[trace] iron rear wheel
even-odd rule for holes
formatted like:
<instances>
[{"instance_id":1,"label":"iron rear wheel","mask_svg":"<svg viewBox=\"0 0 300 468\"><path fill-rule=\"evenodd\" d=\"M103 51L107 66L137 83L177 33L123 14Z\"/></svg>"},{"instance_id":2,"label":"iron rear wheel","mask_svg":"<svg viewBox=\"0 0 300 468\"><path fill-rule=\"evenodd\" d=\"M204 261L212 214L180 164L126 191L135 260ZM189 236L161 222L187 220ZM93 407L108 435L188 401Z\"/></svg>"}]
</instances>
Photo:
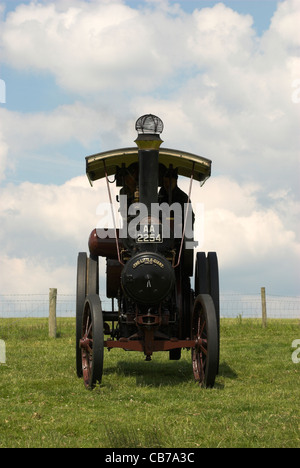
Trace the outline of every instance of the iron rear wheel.
<instances>
[{"instance_id":1,"label":"iron rear wheel","mask_svg":"<svg viewBox=\"0 0 300 468\"><path fill-rule=\"evenodd\" d=\"M195 275L195 285L194 289L195 293L195 297L196 297L200 294L205 294L209 292L208 277L208 271L207 260L205 252L197 252L196 256Z\"/></svg>"},{"instance_id":2,"label":"iron rear wheel","mask_svg":"<svg viewBox=\"0 0 300 468\"><path fill-rule=\"evenodd\" d=\"M219 285L219 278L218 261L216 252L209 252L207 256L208 265L209 285L210 283L209 293L212 298L214 303L217 323L218 337L218 363L219 363L220 347L220 308ZM218 373L219 371L219 364L218 365Z\"/></svg>"},{"instance_id":3,"label":"iron rear wheel","mask_svg":"<svg viewBox=\"0 0 300 468\"><path fill-rule=\"evenodd\" d=\"M89 257L88 259L86 252L81 252L78 254L77 265L77 277L76 300L76 369L77 375L80 379L82 376L82 359L80 345L80 340L82 336L82 325L84 305L87 294L98 294L99 290L99 274L98 257Z\"/></svg>"},{"instance_id":4,"label":"iron rear wheel","mask_svg":"<svg viewBox=\"0 0 300 468\"><path fill-rule=\"evenodd\" d=\"M82 337L80 342L82 361L82 371L84 384L87 389L93 389L97 383L101 383L103 370L104 341L103 318L100 299L97 294L87 295L84 306L82 329Z\"/></svg>"},{"instance_id":5,"label":"iron rear wheel","mask_svg":"<svg viewBox=\"0 0 300 468\"><path fill-rule=\"evenodd\" d=\"M192 319L192 339L196 341L196 345L192 350L192 361L194 377L199 384L204 387L213 387L215 382L215 378L217 374L218 366L218 335L216 315L213 301L210 295L205 294L201 294L195 299L194 308Z\"/></svg>"},{"instance_id":6,"label":"iron rear wheel","mask_svg":"<svg viewBox=\"0 0 300 468\"><path fill-rule=\"evenodd\" d=\"M97 256L93 256L92 255L88 258L87 267L87 295L92 294L99 294L99 260Z\"/></svg>"},{"instance_id":7,"label":"iron rear wheel","mask_svg":"<svg viewBox=\"0 0 300 468\"><path fill-rule=\"evenodd\" d=\"M207 257L205 252L198 252L196 256L195 275L195 287L194 289L196 298L200 294L208 294L211 296L214 303L217 323L218 337L218 355L219 357L220 339L220 309L219 286L219 280L218 261L216 252L208 252Z\"/></svg>"},{"instance_id":8,"label":"iron rear wheel","mask_svg":"<svg viewBox=\"0 0 300 468\"><path fill-rule=\"evenodd\" d=\"M81 352L79 344L82 334L82 324L84 304L87 292L87 255L85 252L81 252L78 254L77 265L77 278L76 301L76 367L77 375L80 379L82 376L82 371Z\"/></svg>"}]
</instances>

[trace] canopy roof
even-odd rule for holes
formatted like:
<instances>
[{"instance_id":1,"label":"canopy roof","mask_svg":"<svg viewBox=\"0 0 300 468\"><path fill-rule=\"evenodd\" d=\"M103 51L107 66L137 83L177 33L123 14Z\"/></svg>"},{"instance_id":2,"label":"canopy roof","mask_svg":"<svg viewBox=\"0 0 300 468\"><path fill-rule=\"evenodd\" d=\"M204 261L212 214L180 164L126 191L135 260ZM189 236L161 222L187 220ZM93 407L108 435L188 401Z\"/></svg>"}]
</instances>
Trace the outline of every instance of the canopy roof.
<instances>
[{"instance_id":1,"label":"canopy roof","mask_svg":"<svg viewBox=\"0 0 300 468\"><path fill-rule=\"evenodd\" d=\"M86 157L86 172L91 185L93 181L104 178L105 176L105 166L108 176L116 174L117 168L125 164L127 168L132 162L138 162L138 147L131 147L129 148L123 148L95 154ZM194 164L194 179L200 181L202 186L208 177L209 179L211 172L211 160L205 158L197 155L178 150L163 148L159 148L159 163L163 164L168 168L171 163L174 168L178 168L178 174L182 176L190 178L192 174Z\"/></svg>"}]
</instances>

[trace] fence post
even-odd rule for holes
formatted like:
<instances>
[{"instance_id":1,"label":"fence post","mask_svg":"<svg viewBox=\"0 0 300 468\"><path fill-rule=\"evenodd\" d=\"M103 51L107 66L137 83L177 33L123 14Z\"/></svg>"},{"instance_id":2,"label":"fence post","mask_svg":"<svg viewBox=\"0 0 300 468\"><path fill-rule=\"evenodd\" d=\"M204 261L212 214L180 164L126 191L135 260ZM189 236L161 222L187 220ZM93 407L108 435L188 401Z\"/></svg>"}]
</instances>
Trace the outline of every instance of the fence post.
<instances>
[{"instance_id":1,"label":"fence post","mask_svg":"<svg viewBox=\"0 0 300 468\"><path fill-rule=\"evenodd\" d=\"M267 326L267 315L266 304L266 300L265 287L261 287L261 294L262 312L262 324L263 328L266 328Z\"/></svg>"},{"instance_id":2,"label":"fence post","mask_svg":"<svg viewBox=\"0 0 300 468\"><path fill-rule=\"evenodd\" d=\"M50 288L49 291L49 337L52 338L56 338L56 313L57 293L57 289L55 288Z\"/></svg>"}]
</instances>

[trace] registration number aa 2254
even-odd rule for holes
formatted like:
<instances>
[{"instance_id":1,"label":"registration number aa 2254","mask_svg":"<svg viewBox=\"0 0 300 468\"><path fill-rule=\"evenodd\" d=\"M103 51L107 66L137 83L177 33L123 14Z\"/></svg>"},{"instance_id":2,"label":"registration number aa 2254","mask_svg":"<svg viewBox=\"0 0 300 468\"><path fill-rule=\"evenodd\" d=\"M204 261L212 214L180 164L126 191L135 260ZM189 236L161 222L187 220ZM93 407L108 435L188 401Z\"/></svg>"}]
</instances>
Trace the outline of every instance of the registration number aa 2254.
<instances>
[{"instance_id":1,"label":"registration number aa 2254","mask_svg":"<svg viewBox=\"0 0 300 468\"><path fill-rule=\"evenodd\" d=\"M137 235L137 239L136 239L138 243L163 243L162 226L161 224L146 224L144 225L140 225L140 230Z\"/></svg>"}]
</instances>

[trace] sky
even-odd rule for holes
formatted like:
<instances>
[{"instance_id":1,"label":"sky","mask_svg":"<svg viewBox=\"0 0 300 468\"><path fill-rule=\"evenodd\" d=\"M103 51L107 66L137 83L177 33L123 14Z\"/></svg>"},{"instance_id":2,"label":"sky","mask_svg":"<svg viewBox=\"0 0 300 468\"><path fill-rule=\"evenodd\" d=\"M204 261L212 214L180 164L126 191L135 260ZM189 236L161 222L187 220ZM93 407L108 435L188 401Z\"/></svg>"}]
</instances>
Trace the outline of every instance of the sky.
<instances>
[{"instance_id":1,"label":"sky","mask_svg":"<svg viewBox=\"0 0 300 468\"><path fill-rule=\"evenodd\" d=\"M272 295L300 295L299 280L300 245L299 214L300 33L300 0L235 0L219 2L212 0L146 0L60 0L0 1L0 294L47 294L50 288L57 287L60 294L75 294L77 253L86 250L89 234L96 225L101 225L99 203L108 200L105 183L99 180L92 189L85 174L85 156L116 148L134 146L136 118L148 112L157 115L164 121L163 146L196 153L212 160L212 175L202 188L194 182L191 202L203 205L203 215L196 225L200 251L216 251L219 259L221 293L258 294L262 286ZM101 261L101 288L105 291L105 262ZM182 178L178 185L187 192L189 182Z\"/></svg>"}]
</instances>

